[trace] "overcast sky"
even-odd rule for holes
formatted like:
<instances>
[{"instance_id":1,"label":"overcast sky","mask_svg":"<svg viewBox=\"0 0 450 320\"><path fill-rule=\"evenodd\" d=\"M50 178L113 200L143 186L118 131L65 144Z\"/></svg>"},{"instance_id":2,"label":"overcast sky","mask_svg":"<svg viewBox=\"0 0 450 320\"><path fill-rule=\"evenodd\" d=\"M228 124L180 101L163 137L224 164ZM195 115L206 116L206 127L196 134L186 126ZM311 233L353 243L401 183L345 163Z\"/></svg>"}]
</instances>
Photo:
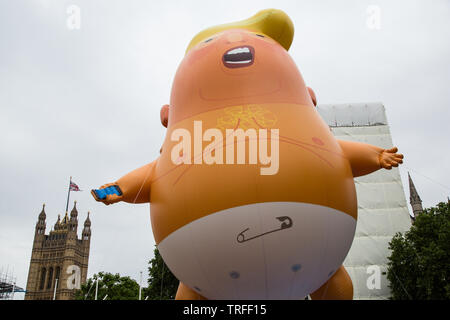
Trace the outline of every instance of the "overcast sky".
<instances>
[{"instance_id":1,"label":"overcast sky","mask_svg":"<svg viewBox=\"0 0 450 320\"><path fill-rule=\"evenodd\" d=\"M308 85L314 89L320 103L382 102L385 106L393 140L406 159L400 171L408 200L407 169L410 171L425 207L432 206L450 196L450 134L450 1L332 1L234 0L222 1L91 1L38 1L0 0L0 268L14 270L18 285L25 288L36 221L42 206L46 202L47 233L59 214L64 214L69 176L85 191L71 193L70 210L77 199L81 229L88 210L91 212L92 236L88 277L100 271L117 272L139 280L139 270L147 277L147 261L153 257L154 241L149 220L149 205L116 204L108 207L94 201L89 191L157 158L165 133L159 119L159 108L169 102L172 79L189 42L198 31L210 26L248 18L259 10L272 7L284 10L293 20L296 32L290 52ZM81 11L81 29L69 29L67 8L75 4ZM380 30L367 27L369 4L380 8Z\"/></svg>"}]
</instances>

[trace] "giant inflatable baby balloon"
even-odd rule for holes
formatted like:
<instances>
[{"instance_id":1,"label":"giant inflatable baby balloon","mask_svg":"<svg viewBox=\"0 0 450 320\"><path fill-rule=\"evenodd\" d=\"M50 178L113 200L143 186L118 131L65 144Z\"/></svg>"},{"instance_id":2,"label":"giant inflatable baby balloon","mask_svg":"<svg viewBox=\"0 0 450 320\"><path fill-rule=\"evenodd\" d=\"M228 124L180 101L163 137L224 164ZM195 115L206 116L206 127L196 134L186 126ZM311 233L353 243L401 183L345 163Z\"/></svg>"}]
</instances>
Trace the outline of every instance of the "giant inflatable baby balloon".
<instances>
[{"instance_id":1,"label":"giant inflatable baby balloon","mask_svg":"<svg viewBox=\"0 0 450 320\"><path fill-rule=\"evenodd\" d=\"M151 222L155 240L163 259L180 282L176 299L302 299L309 294L314 299L351 299L354 293L351 280L342 265L354 238L357 216L357 202L353 178L370 173L382 168L390 169L401 163L403 156L394 148L387 150L368 144L337 140L315 108L316 98L312 89L307 87L296 65L287 52L293 39L294 28L291 19L282 11L270 9L261 11L247 20L206 29L193 38L175 75L169 104L162 107L160 117L167 131L159 158L92 192L96 200L108 204L123 201L131 203L150 203Z\"/></svg>"}]
</instances>

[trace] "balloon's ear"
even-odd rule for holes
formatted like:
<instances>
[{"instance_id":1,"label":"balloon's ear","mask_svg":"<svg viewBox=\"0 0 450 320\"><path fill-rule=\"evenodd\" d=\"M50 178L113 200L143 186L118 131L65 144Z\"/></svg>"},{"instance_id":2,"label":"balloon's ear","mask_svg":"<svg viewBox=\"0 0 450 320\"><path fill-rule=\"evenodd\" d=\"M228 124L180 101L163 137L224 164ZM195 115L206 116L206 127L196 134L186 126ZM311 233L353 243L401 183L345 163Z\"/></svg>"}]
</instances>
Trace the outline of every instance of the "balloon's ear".
<instances>
[{"instance_id":1,"label":"balloon's ear","mask_svg":"<svg viewBox=\"0 0 450 320\"><path fill-rule=\"evenodd\" d=\"M314 89L312 89L309 87L307 87L307 89L311 98L312 101L315 107L317 105L317 101L316 96L313 90Z\"/></svg>"},{"instance_id":2,"label":"balloon's ear","mask_svg":"<svg viewBox=\"0 0 450 320\"><path fill-rule=\"evenodd\" d=\"M165 104L167 105L163 105L160 112L160 117L162 125L167 128L168 123L169 111L169 105Z\"/></svg>"}]
</instances>

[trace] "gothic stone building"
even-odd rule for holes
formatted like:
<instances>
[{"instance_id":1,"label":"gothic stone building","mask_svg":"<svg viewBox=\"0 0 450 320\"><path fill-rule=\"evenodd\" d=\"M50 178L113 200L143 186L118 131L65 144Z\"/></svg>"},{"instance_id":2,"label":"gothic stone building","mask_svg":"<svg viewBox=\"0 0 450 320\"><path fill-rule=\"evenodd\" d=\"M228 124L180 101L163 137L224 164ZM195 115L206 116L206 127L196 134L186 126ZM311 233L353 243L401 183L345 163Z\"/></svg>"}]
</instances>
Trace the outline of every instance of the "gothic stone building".
<instances>
[{"instance_id":1,"label":"gothic stone building","mask_svg":"<svg viewBox=\"0 0 450 320\"><path fill-rule=\"evenodd\" d=\"M44 205L36 223L34 240L27 283L25 299L28 300L66 300L73 299L76 289L80 288L81 283L86 282L90 245L91 234L89 212L85 221L81 239L78 239L77 233L78 221L78 213L75 202L69 218L67 212L61 222L59 214L58 220L48 235L45 234L46 224L46 220L45 205Z\"/></svg>"}]
</instances>

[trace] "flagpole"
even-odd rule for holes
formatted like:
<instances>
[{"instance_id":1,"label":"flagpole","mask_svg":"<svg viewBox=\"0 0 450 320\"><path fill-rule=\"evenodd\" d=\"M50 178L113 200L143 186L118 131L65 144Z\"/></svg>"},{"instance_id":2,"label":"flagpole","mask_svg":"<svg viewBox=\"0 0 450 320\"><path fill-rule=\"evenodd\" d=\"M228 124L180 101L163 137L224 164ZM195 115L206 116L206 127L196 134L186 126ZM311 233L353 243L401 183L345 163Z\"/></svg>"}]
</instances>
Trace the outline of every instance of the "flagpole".
<instances>
[{"instance_id":1,"label":"flagpole","mask_svg":"<svg viewBox=\"0 0 450 320\"><path fill-rule=\"evenodd\" d=\"M65 211L67 214L68 210L68 206L70 194L70 189L72 176L70 176L70 178L68 192L67 200L66 205L66 211Z\"/></svg>"},{"instance_id":2,"label":"flagpole","mask_svg":"<svg viewBox=\"0 0 450 320\"><path fill-rule=\"evenodd\" d=\"M97 300L98 290L98 277L96 283L95 299L96 300Z\"/></svg>"},{"instance_id":3,"label":"flagpole","mask_svg":"<svg viewBox=\"0 0 450 320\"><path fill-rule=\"evenodd\" d=\"M137 300L141 300L142 282L142 271L140 271L140 275L139 290L139 299Z\"/></svg>"},{"instance_id":4,"label":"flagpole","mask_svg":"<svg viewBox=\"0 0 450 320\"><path fill-rule=\"evenodd\" d=\"M53 300L56 300L56 293L58 282L58 278L55 279L55 284L53 296Z\"/></svg>"}]
</instances>

